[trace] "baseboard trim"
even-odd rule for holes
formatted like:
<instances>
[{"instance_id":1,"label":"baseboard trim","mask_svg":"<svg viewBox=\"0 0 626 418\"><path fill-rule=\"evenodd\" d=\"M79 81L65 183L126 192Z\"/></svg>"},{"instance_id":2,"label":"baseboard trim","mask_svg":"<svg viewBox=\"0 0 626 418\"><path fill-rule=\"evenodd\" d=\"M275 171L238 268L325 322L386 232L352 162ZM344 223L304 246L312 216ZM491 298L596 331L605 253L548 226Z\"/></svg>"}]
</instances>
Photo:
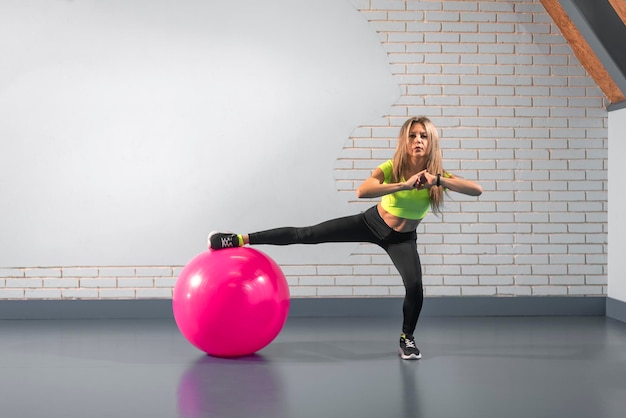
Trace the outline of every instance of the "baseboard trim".
<instances>
[{"instance_id":1,"label":"baseboard trim","mask_svg":"<svg viewBox=\"0 0 626 418\"><path fill-rule=\"evenodd\" d=\"M610 298L606 298L606 316L626 323L626 302L620 301L616 299Z\"/></svg>"},{"instance_id":2,"label":"baseboard trim","mask_svg":"<svg viewBox=\"0 0 626 418\"><path fill-rule=\"evenodd\" d=\"M603 297L430 297L425 300L422 316L605 316L610 308L610 316L626 322L626 303ZM0 320L21 319L130 319L173 318L172 301L168 299L143 299L139 300L6 300L0 301ZM402 298L294 298L291 302L290 317L400 317L402 309Z\"/></svg>"},{"instance_id":3,"label":"baseboard trim","mask_svg":"<svg viewBox=\"0 0 626 418\"><path fill-rule=\"evenodd\" d=\"M15 319L135 319L145 319L173 317L171 299L142 299L138 300L4 300L0 301L0 319L4 320Z\"/></svg>"},{"instance_id":4,"label":"baseboard trim","mask_svg":"<svg viewBox=\"0 0 626 418\"><path fill-rule=\"evenodd\" d=\"M604 297L431 297L425 299L421 316L604 316L606 312L606 303ZM308 317L369 316L401 316L403 298L328 298L324 299L311 298L292 300L292 315Z\"/></svg>"}]
</instances>

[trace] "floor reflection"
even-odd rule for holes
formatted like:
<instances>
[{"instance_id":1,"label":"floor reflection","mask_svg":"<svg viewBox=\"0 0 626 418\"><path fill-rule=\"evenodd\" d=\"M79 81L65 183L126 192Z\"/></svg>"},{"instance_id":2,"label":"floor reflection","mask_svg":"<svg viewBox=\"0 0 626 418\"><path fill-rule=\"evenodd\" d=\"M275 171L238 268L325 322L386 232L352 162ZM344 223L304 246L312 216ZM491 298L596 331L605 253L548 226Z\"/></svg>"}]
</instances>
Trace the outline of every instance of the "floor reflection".
<instances>
[{"instance_id":1,"label":"floor reflection","mask_svg":"<svg viewBox=\"0 0 626 418\"><path fill-rule=\"evenodd\" d=\"M195 362L182 374L178 384L177 401L179 416L187 418L236 416L249 417L288 417L285 388L283 380L275 368L260 355L254 355L233 359L224 359L204 355Z\"/></svg>"},{"instance_id":2,"label":"floor reflection","mask_svg":"<svg viewBox=\"0 0 626 418\"><path fill-rule=\"evenodd\" d=\"M402 400L402 412L404 417L415 417L417 418L425 416L422 409L423 404L417 385L419 369L421 366L420 360L409 361L398 359L401 381L400 387L402 388L401 394Z\"/></svg>"}]
</instances>

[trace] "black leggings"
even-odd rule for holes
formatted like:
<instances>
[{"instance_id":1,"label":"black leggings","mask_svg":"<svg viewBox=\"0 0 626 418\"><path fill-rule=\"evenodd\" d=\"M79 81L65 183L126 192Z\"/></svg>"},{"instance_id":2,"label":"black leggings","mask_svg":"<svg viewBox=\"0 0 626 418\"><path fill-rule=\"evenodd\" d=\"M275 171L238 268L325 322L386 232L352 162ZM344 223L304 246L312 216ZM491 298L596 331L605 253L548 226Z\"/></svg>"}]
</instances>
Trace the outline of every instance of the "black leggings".
<instances>
[{"instance_id":1,"label":"black leggings","mask_svg":"<svg viewBox=\"0 0 626 418\"><path fill-rule=\"evenodd\" d=\"M423 304L422 270L416 242L417 236L415 231L403 233L397 232L387 225L379 214L376 205L366 211L356 215L329 220L313 226L297 228L293 227L286 227L268 230L249 234L249 241L251 245L263 244L278 245L303 244L315 244L335 242L365 242L377 244L387 252L402 278L405 288L405 296L403 304L403 323L402 332L408 335L413 335Z\"/></svg>"}]
</instances>

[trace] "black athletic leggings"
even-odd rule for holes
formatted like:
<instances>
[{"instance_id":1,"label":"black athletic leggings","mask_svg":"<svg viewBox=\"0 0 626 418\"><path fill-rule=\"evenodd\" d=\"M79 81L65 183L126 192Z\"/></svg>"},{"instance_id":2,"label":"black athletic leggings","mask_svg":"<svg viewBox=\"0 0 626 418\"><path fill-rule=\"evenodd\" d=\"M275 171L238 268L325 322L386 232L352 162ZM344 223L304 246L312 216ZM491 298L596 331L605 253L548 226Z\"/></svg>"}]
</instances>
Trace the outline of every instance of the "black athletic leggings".
<instances>
[{"instance_id":1,"label":"black athletic leggings","mask_svg":"<svg viewBox=\"0 0 626 418\"><path fill-rule=\"evenodd\" d=\"M304 244L316 244L334 242L365 242L377 244L387 252L402 278L405 288L405 296L403 304L403 324L402 331L408 335L413 335L423 304L422 270L416 242L417 236L415 231L401 233L394 230L386 224L380 215L376 206L356 215L329 220L313 226L296 228L292 227L286 227L268 230L249 234L250 245L262 244L277 245Z\"/></svg>"}]
</instances>

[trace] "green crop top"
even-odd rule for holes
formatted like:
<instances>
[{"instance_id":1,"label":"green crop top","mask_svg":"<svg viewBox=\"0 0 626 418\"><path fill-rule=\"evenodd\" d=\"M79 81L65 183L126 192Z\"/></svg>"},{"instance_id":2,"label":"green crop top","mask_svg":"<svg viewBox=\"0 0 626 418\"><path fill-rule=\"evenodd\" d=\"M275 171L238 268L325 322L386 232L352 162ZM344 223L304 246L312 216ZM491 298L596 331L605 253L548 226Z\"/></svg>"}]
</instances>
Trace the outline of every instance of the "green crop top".
<instances>
[{"instance_id":1,"label":"green crop top","mask_svg":"<svg viewBox=\"0 0 626 418\"><path fill-rule=\"evenodd\" d=\"M419 190L418 189L400 191L383 196L381 200L382 207L388 212L398 217L415 220L420 220L424 218L428 212L430 207L429 189L425 189ZM378 166L384 173L384 184L390 184L392 173L392 161L389 160ZM400 181L406 181L403 177Z\"/></svg>"}]
</instances>

